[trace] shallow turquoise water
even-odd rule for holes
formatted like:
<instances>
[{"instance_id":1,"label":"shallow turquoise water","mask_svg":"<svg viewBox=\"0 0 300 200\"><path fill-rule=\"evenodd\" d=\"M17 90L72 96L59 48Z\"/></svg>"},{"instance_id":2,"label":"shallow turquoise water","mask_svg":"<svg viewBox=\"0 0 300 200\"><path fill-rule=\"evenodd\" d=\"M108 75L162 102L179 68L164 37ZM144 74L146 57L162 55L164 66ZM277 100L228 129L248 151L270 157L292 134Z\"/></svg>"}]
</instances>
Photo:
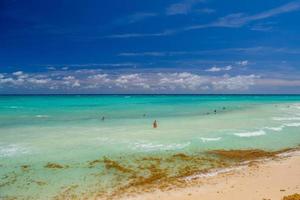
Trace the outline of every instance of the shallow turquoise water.
<instances>
[{"instance_id":1,"label":"shallow turquoise water","mask_svg":"<svg viewBox=\"0 0 300 200\"><path fill-rule=\"evenodd\" d=\"M78 185L77 192L86 192L95 187L113 188L111 174L96 177L92 174L105 171L105 168L89 168L86 163L104 156L114 159L122 158L122 162L128 162L133 158L141 157L147 155L166 155L181 152L192 154L214 149L230 149L259 148L269 150L276 150L288 147L294 147L300 144L300 96L234 96L175 95L171 96L165 95L115 95L85 96L76 95L72 96L0 96L0 199L8 197L50 199L58 193L65 187L72 185ZM70 167L62 170L53 170L43 167L49 162L59 163ZM19 168L23 165L29 165L31 169L25 172ZM153 130L152 125L153 120L158 120L158 128ZM105 121L100 119L105 115Z\"/></svg>"}]
</instances>

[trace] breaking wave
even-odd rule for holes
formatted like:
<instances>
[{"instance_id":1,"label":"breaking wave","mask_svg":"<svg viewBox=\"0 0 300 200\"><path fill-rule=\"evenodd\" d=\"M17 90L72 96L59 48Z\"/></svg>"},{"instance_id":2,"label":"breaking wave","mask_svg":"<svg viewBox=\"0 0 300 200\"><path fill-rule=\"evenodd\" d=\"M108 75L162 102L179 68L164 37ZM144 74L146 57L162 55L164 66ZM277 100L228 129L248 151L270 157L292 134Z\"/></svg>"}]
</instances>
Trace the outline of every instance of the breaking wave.
<instances>
[{"instance_id":1,"label":"breaking wave","mask_svg":"<svg viewBox=\"0 0 300 200\"><path fill-rule=\"evenodd\" d=\"M174 150L183 149L191 144L190 142L182 143L163 144L147 143L143 143L145 142L139 143L137 142L133 144L132 147L135 150L144 151L149 152L147 151L152 151L169 150Z\"/></svg>"},{"instance_id":2,"label":"breaking wave","mask_svg":"<svg viewBox=\"0 0 300 200\"><path fill-rule=\"evenodd\" d=\"M11 144L7 145L4 145L0 146L0 157L9 157L16 156L22 154L28 153L28 149L25 148L19 145L15 144Z\"/></svg>"},{"instance_id":3,"label":"breaking wave","mask_svg":"<svg viewBox=\"0 0 300 200\"><path fill-rule=\"evenodd\" d=\"M247 132L239 133L235 133L233 134L239 137L252 137L264 135L267 133L263 130L257 130L259 131Z\"/></svg>"}]
</instances>

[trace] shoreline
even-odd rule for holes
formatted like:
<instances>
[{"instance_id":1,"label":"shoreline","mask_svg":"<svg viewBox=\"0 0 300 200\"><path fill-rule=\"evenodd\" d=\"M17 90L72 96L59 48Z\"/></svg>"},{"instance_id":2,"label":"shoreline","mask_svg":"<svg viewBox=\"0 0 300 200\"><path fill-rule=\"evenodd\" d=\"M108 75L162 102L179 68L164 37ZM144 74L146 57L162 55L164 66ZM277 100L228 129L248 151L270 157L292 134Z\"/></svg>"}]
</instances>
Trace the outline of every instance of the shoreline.
<instances>
[{"instance_id":1,"label":"shoreline","mask_svg":"<svg viewBox=\"0 0 300 200\"><path fill-rule=\"evenodd\" d=\"M175 187L166 191L155 190L154 192L146 192L138 194L131 194L118 198L121 200L180 200L214 200L218 199L225 200L251 200L255 199L262 200L281 200L285 196L291 195L295 193L300 193L300 150L278 154L278 157L251 161L247 161L238 166L214 170L209 172L185 177L185 181L187 181L186 187L178 188Z\"/></svg>"}]
</instances>

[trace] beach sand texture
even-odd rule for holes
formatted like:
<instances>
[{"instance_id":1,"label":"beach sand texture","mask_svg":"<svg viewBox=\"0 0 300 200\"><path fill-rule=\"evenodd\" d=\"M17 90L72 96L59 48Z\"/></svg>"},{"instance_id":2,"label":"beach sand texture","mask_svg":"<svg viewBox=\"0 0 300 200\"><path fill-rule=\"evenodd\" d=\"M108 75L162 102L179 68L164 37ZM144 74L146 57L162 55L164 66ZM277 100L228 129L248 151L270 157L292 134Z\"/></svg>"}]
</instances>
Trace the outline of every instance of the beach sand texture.
<instances>
[{"instance_id":1,"label":"beach sand texture","mask_svg":"<svg viewBox=\"0 0 300 200\"><path fill-rule=\"evenodd\" d=\"M291 199L296 200L300 197L294 194L294 197L287 198L287 196L297 193L300 193L300 158L299 154L290 157L267 161L249 165L245 168L240 169L227 173L223 173L212 177L200 178L196 180L198 184L190 187L173 189L172 190L163 192L159 191L153 192L131 197L126 197L120 199L124 200L158 200L156 199L165 200L210 200L282 200L286 195L285 200Z\"/></svg>"}]
</instances>

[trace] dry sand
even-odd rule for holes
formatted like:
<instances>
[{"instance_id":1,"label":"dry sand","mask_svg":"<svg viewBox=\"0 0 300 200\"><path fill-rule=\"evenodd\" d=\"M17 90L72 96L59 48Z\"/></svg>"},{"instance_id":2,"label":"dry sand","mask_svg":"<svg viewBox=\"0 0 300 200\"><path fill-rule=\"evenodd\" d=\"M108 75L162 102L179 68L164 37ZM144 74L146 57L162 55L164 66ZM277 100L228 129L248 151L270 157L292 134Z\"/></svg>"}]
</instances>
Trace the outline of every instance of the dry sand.
<instances>
[{"instance_id":1,"label":"dry sand","mask_svg":"<svg viewBox=\"0 0 300 200\"><path fill-rule=\"evenodd\" d=\"M166 191L158 191L151 193L145 193L140 195L122 198L124 200L194 200L270 200L280 200L285 196L296 193L300 193L300 152L294 152L293 155L275 160L263 161L243 167L233 171L222 173L212 177L201 177L192 181L194 184L185 188L179 188Z\"/></svg>"}]
</instances>

